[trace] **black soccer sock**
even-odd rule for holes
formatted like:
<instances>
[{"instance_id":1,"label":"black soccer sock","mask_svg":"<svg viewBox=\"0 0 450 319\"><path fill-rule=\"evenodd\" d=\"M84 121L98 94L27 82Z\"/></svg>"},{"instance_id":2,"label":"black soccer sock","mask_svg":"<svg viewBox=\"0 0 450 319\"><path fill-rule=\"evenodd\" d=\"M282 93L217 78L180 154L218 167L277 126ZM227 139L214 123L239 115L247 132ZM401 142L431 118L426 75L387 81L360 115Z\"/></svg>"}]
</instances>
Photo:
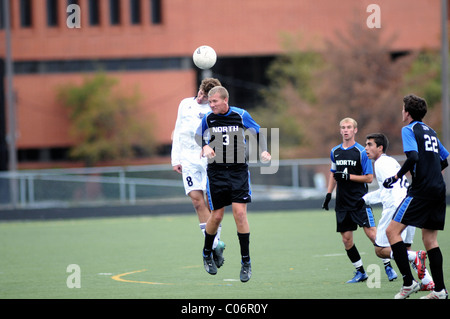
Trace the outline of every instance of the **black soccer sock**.
<instances>
[{"instance_id":1,"label":"black soccer sock","mask_svg":"<svg viewBox=\"0 0 450 319\"><path fill-rule=\"evenodd\" d=\"M348 250L346 250L347 255L350 260L355 266L356 270L364 274L365 272L360 255L357 249L355 244Z\"/></svg>"},{"instance_id":2,"label":"black soccer sock","mask_svg":"<svg viewBox=\"0 0 450 319\"><path fill-rule=\"evenodd\" d=\"M237 233L239 239L241 254L242 258L242 262L248 262L250 261L249 246L249 239L250 233Z\"/></svg>"},{"instance_id":3,"label":"black soccer sock","mask_svg":"<svg viewBox=\"0 0 450 319\"><path fill-rule=\"evenodd\" d=\"M216 234L212 235L208 234L205 229L205 239L204 243L203 254L204 256L208 256L212 253L212 249L214 241Z\"/></svg>"},{"instance_id":4,"label":"black soccer sock","mask_svg":"<svg viewBox=\"0 0 450 319\"><path fill-rule=\"evenodd\" d=\"M427 253L429 261L429 266L435 285L435 292L440 291L445 288L443 272L443 257L441 251L439 247L437 247L427 251Z\"/></svg>"},{"instance_id":5,"label":"black soccer sock","mask_svg":"<svg viewBox=\"0 0 450 319\"><path fill-rule=\"evenodd\" d=\"M414 279L413 277L408 259L407 251L406 246L403 241L400 241L390 246L392 250L394 258L394 259L398 267L398 268L403 276L403 286L411 286Z\"/></svg>"}]
</instances>

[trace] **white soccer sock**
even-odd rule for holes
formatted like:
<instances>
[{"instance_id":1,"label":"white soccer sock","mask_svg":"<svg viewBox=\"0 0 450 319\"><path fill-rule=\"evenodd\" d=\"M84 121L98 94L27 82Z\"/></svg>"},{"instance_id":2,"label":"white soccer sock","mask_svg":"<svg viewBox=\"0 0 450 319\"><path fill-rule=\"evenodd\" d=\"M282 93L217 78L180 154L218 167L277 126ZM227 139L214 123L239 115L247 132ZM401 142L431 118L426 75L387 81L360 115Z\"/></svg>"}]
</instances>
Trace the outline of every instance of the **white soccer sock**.
<instances>
[{"instance_id":1,"label":"white soccer sock","mask_svg":"<svg viewBox=\"0 0 450 319\"><path fill-rule=\"evenodd\" d=\"M219 225L219 227L217 231L215 239L214 238L213 249L215 249L216 248L220 239L221 229L221 225Z\"/></svg>"},{"instance_id":2,"label":"white soccer sock","mask_svg":"<svg viewBox=\"0 0 450 319\"><path fill-rule=\"evenodd\" d=\"M200 229L202 232L204 236L205 236L206 229L205 231L206 227L206 223L200 223L199 225Z\"/></svg>"},{"instance_id":3,"label":"white soccer sock","mask_svg":"<svg viewBox=\"0 0 450 319\"><path fill-rule=\"evenodd\" d=\"M356 262L352 263L353 267L354 266L357 270L358 268L363 266L363 263L361 259Z\"/></svg>"},{"instance_id":4,"label":"white soccer sock","mask_svg":"<svg viewBox=\"0 0 450 319\"><path fill-rule=\"evenodd\" d=\"M216 234L213 245L212 249L213 248L214 250L217 246L220 239L221 230L221 226L220 224ZM200 229L202 232L205 237L206 229L206 223L200 223L199 225Z\"/></svg>"},{"instance_id":5,"label":"white soccer sock","mask_svg":"<svg viewBox=\"0 0 450 319\"><path fill-rule=\"evenodd\" d=\"M416 255L416 251L412 251L409 250L407 251L408 255L408 261L413 262L415 261Z\"/></svg>"},{"instance_id":6,"label":"white soccer sock","mask_svg":"<svg viewBox=\"0 0 450 319\"><path fill-rule=\"evenodd\" d=\"M416 256L416 252L414 251L407 250L408 260L408 261L413 262L415 261ZM393 260L394 260L393 251L391 250L390 254L390 258Z\"/></svg>"}]
</instances>

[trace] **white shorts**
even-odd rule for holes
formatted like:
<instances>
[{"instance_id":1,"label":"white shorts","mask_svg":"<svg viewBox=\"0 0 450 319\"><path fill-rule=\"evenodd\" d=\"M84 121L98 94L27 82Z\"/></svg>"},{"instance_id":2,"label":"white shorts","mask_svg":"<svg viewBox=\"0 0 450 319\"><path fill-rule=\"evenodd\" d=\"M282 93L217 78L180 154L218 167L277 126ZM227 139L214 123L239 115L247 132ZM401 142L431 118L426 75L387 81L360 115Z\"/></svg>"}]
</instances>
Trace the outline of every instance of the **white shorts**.
<instances>
[{"instance_id":1,"label":"white shorts","mask_svg":"<svg viewBox=\"0 0 450 319\"><path fill-rule=\"evenodd\" d=\"M388 226L391 221L396 210L395 206L390 207L390 208L383 210L381 217L377 226L377 232L375 242L376 246L383 247L390 247L390 244L386 234L386 230ZM401 235L404 243L408 244L412 244L415 233L416 228L412 226L407 226Z\"/></svg>"},{"instance_id":2,"label":"white shorts","mask_svg":"<svg viewBox=\"0 0 450 319\"><path fill-rule=\"evenodd\" d=\"M191 191L196 190L206 191L207 175L206 170L207 162L207 158L201 158L197 163L186 161L181 162L182 168L182 177L186 195L188 195Z\"/></svg>"}]
</instances>

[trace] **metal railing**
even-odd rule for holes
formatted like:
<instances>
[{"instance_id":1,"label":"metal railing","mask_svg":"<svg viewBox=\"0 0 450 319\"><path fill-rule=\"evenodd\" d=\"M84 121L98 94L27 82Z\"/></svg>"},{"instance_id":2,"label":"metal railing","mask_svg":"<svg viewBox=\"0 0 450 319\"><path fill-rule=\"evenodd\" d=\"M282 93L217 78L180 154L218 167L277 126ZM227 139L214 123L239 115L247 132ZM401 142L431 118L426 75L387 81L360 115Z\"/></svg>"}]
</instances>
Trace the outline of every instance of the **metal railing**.
<instances>
[{"instance_id":1,"label":"metal railing","mask_svg":"<svg viewBox=\"0 0 450 319\"><path fill-rule=\"evenodd\" d=\"M174 172L171 165L150 165L57 169L27 170L0 173L0 209L23 208L67 207L89 205L133 205L153 201L179 201L186 200L181 175ZM260 165L254 164L249 165L253 195L254 198L263 198L267 200L300 199L307 198L319 198L323 196L325 191L330 164L329 158L280 160L278 169L275 174L260 174ZM403 156L398 156L397 160L403 160ZM378 187L374 181L371 187ZM12 196L14 192L16 199Z\"/></svg>"}]
</instances>

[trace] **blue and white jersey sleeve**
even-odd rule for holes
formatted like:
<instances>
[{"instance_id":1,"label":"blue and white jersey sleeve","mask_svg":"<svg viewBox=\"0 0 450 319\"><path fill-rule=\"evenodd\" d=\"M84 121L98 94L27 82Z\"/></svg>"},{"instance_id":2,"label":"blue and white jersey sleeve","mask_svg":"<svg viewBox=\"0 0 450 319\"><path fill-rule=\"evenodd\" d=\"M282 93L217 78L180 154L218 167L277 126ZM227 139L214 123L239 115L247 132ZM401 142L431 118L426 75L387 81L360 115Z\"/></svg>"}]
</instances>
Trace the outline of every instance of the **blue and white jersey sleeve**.
<instances>
[{"instance_id":1,"label":"blue and white jersey sleeve","mask_svg":"<svg viewBox=\"0 0 450 319\"><path fill-rule=\"evenodd\" d=\"M441 144L440 140L438 140L439 146L439 152L441 161L444 161L449 155L449 153L445 147Z\"/></svg>"},{"instance_id":2,"label":"blue and white jersey sleeve","mask_svg":"<svg viewBox=\"0 0 450 319\"><path fill-rule=\"evenodd\" d=\"M243 124L245 128L246 128L253 132L252 133L256 134L259 133L260 129L260 125L256 123L249 113L248 112L244 110L242 114Z\"/></svg>"},{"instance_id":3,"label":"blue and white jersey sleeve","mask_svg":"<svg viewBox=\"0 0 450 319\"><path fill-rule=\"evenodd\" d=\"M417 122L414 122L404 127L403 126L402 131L403 150L405 153L409 152L414 151L418 152L418 147L416 138L413 129L413 125Z\"/></svg>"},{"instance_id":4,"label":"blue and white jersey sleeve","mask_svg":"<svg viewBox=\"0 0 450 319\"><path fill-rule=\"evenodd\" d=\"M366 152L364 151L362 151L361 156L362 174L363 175L373 174L373 169L371 160L368 157Z\"/></svg>"},{"instance_id":5,"label":"blue and white jersey sleeve","mask_svg":"<svg viewBox=\"0 0 450 319\"><path fill-rule=\"evenodd\" d=\"M330 171L333 173L337 171L337 170L334 154L334 150L341 146L342 144L335 147L331 150L330 155L331 164Z\"/></svg>"},{"instance_id":6,"label":"blue and white jersey sleeve","mask_svg":"<svg viewBox=\"0 0 450 319\"><path fill-rule=\"evenodd\" d=\"M210 135L208 129L209 128L208 126L207 119L208 115L212 113L213 112L210 112L204 116L198 128L197 129L196 134L202 140L204 144L208 144L208 143L210 139Z\"/></svg>"}]
</instances>

